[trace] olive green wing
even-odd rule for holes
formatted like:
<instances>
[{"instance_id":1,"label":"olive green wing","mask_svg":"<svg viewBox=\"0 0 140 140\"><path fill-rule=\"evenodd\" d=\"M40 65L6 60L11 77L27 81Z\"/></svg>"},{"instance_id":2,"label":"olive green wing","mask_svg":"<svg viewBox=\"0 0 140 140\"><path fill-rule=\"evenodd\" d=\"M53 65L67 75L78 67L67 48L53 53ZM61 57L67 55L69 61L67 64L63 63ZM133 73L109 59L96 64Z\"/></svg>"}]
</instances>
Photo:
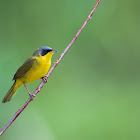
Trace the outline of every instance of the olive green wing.
<instances>
[{"instance_id":1,"label":"olive green wing","mask_svg":"<svg viewBox=\"0 0 140 140\"><path fill-rule=\"evenodd\" d=\"M20 78L24 76L32 67L36 60L37 62L37 59L35 58L29 57L31 58L28 58L22 66L18 69L13 78L13 80L17 80L15 79Z\"/></svg>"}]
</instances>

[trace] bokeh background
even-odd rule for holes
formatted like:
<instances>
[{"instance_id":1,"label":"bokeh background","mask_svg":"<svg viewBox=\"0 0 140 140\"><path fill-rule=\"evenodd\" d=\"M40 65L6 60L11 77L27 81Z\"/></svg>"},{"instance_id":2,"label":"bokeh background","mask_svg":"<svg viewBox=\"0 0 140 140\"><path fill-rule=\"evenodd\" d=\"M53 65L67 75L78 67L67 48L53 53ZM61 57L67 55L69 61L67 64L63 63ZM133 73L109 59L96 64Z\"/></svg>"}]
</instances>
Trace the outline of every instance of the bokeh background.
<instances>
[{"instance_id":1,"label":"bokeh background","mask_svg":"<svg viewBox=\"0 0 140 140\"><path fill-rule=\"evenodd\" d=\"M101 1L101 2L89 22L64 58L49 78L49 81L37 96L11 126L6 131L0 138L0 140L50 140L136 140L140 140L140 38L140 7L139 9L140 1L124 0L125 1L112 0ZM97 0L53 0L26 0L22 1L16 0L0 0L0 99L1 101L13 83L12 79L15 72L24 62L28 57L32 55L36 48L43 46L49 46L59 51L54 54L52 60L52 64L60 55L72 39L81 26L95 4ZM29 97L23 85L14 98L8 103L4 104L0 103L0 129L2 129L12 117L15 113L26 101ZM30 91L33 92L41 80L27 84Z\"/></svg>"}]
</instances>

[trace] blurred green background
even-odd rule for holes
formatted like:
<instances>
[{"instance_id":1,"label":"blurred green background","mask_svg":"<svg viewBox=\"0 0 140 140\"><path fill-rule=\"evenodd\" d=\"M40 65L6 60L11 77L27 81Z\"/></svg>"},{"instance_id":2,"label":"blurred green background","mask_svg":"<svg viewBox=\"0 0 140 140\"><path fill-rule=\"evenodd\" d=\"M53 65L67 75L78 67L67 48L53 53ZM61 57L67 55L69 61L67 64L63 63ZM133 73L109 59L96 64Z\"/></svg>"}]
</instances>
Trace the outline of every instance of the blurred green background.
<instances>
[{"instance_id":1,"label":"blurred green background","mask_svg":"<svg viewBox=\"0 0 140 140\"><path fill-rule=\"evenodd\" d=\"M139 9L140 1L125 0L123 1L111 0L101 1L91 19L69 51L50 77L48 82L37 96L11 126L6 131L0 138L0 140L59 140L140 140L140 38L140 7ZM0 99L1 101L13 83L12 78L16 71L24 62L38 47L45 46L49 46L59 51L59 52L53 55L52 64L60 55L72 39L81 26L95 4L97 0L62 0L58 1L46 0L26 0L22 1L16 0L0 0L0 86ZM4 104L0 103L0 129L2 129L12 117L15 113L26 101L29 97L23 85L14 98L8 103ZM41 80L27 84L30 91L33 92Z\"/></svg>"}]
</instances>

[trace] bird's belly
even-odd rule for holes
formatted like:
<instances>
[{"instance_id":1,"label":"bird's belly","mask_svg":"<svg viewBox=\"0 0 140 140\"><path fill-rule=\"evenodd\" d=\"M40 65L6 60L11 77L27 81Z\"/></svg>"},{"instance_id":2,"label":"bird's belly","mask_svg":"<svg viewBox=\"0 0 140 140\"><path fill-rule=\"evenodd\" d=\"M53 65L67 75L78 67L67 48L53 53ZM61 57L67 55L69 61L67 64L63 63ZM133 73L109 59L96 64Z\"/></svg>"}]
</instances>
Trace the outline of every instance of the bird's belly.
<instances>
[{"instance_id":1,"label":"bird's belly","mask_svg":"<svg viewBox=\"0 0 140 140\"><path fill-rule=\"evenodd\" d=\"M26 83L35 81L43 77L48 71L50 67L50 63L46 63L48 64L45 63L44 64L40 64L36 66L34 66L23 76L21 80Z\"/></svg>"}]
</instances>

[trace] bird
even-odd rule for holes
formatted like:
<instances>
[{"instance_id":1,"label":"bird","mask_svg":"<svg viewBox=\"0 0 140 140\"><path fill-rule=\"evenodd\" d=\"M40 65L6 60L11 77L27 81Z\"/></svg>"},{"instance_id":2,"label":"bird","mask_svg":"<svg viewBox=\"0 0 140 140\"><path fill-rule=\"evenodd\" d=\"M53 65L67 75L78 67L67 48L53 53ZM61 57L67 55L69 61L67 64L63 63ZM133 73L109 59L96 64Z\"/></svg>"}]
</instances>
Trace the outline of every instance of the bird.
<instances>
[{"instance_id":1,"label":"bird","mask_svg":"<svg viewBox=\"0 0 140 140\"><path fill-rule=\"evenodd\" d=\"M18 89L21 85L24 85L31 99L33 99L33 94L30 93L26 85L26 83L32 82L42 78L42 80L44 76L48 71L51 65L51 59L53 54L57 51L47 46L43 46L39 48L33 53L33 55L26 60L23 65L19 67L19 68L16 72L13 78L14 82L14 83L8 92L3 99L2 102L3 103L9 102L14 96L16 93Z\"/></svg>"}]
</instances>

